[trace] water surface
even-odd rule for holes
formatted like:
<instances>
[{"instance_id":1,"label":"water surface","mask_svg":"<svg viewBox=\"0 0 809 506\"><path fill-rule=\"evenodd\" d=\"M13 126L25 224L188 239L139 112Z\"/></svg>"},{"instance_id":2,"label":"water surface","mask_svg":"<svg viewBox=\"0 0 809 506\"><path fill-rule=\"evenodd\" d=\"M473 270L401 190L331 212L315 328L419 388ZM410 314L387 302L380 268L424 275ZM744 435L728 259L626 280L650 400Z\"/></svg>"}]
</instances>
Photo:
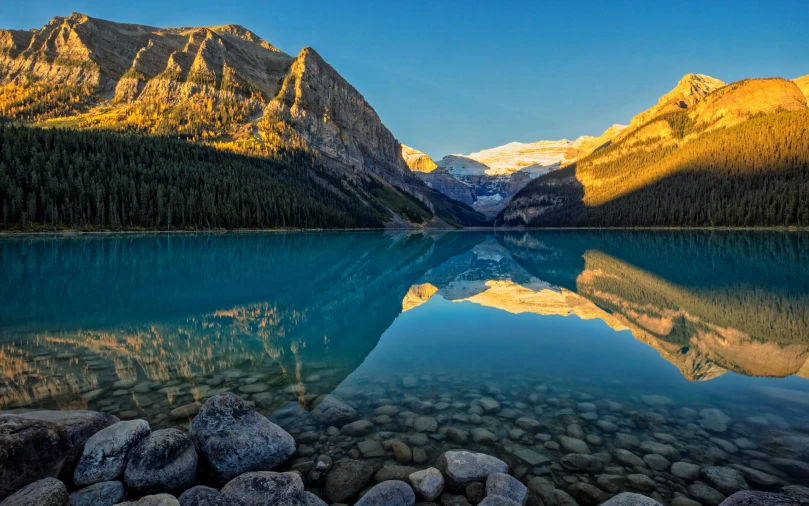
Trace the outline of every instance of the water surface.
<instances>
[{"instance_id":1,"label":"water surface","mask_svg":"<svg viewBox=\"0 0 809 506\"><path fill-rule=\"evenodd\" d=\"M618 446L611 426L642 441L671 440L679 458L705 465L742 465L768 471L785 484L801 482L769 464L770 457L809 458L809 234L764 232L552 232L181 234L0 238L0 410L11 412L35 409L96 409L124 418L146 418L154 427L187 426L189 416L175 410L224 391L235 391L296 436L313 431L321 435L298 443L297 467L319 455L363 457L356 444L364 439L408 442L415 451L410 467L427 467L443 450L462 447L484 451L507 460L523 480L543 475L562 488L581 480L595 482L599 473L575 473L561 465L560 435L583 439L591 452L612 455ZM343 398L374 424L373 433L356 437L328 436L309 413L327 393ZM652 494L667 503L690 483L664 472L650 472L658 484ZM730 419L719 431L708 421L715 407ZM617 472L623 464L612 461L603 472ZM378 468L392 455L370 458Z\"/></svg>"}]
</instances>

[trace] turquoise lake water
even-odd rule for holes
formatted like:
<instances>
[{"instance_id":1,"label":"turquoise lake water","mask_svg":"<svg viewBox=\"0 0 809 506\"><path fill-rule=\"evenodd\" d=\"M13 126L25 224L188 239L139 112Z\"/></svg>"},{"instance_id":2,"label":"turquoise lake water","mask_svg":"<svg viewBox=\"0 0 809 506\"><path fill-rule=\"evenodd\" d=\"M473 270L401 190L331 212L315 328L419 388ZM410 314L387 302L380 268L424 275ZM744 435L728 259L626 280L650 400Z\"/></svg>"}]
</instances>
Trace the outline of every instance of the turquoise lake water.
<instances>
[{"instance_id":1,"label":"turquoise lake water","mask_svg":"<svg viewBox=\"0 0 809 506\"><path fill-rule=\"evenodd\" d=\"M557 461L567 452L555 442L563 435L584 439L594 452L613 450L613 433L596 424L606 421L643 441L663 432L678 439L679 458L703 464L744 465L779 473L767 463L770 456L809 459L809 234L786 232L602 232L549 231L545 232L144 234L140 235L36 236L0 238L0 412L36 409L96 409L127 418L145 418L155 427L188 425L188 419L170 411L232 389L295 435L324 430L308 414L325 394L339 395L376 425L370 439L406 439L423 448L428 461L409 464L425 468L442 450L461 447L477 449L506 458L521 478L566 474ZM298 460L322 453L357 456L356 438L324 438L299 444ZM724 430L710 430L704 409L720 409L729 419ZM673 480L657 491L666 502L689 484ZM399 412L384 419L374 409L393 404ZM496 399L498 410L481 409L480 399ZM423 430L415 419L430 418L436 427ZM522 417L534 420L539 428L524 431ZM775 474L787 484L799 481L790 475ZM543 459L520 457L529 448ZM472 435L474 428L484 428L491 436Z\"/></svg>"}]
</instances>

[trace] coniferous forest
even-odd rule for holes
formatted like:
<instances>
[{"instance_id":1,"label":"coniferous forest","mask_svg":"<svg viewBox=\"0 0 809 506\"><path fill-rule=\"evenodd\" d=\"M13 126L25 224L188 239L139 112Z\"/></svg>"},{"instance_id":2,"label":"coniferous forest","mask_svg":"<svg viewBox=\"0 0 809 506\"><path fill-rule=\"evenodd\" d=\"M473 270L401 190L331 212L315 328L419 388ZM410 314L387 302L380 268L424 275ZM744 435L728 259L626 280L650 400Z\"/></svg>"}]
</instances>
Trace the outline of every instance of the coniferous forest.
<instances>
[{"instance_id":1,"label":"coniferous forest","mask_svg":"<svg viewBox=\"0 0 809 506\"><path fill-rule=\"evenodd\" d=\"M169 138L57 129L44 129L0 124L0 228L8 230L40 230L71 229L75 230L285 228L353 228L380 227L387 218L385 209L367 203L357 185L323 169L315 156L299 149L279 149L273 156L261 158L237 154Z\"/></svg>"},{"instance_id":2,"label":"coniferous forest","mask_svg":"<svg viewBox=\"0 0 809 506\"><path fill-rule=\"evenodd\" d=\"M619 227L704 227L708 226L731 227L767 226L772 227L809 226L809 111L777 113L753 118L733 127L714 130L680 146L666 146L632 150L628 155L611 156L622 149L621 144L610 146L579 161L575 165L538 178L516 195L515 199L531 197L535 206L545 209L528 222L528 226Z\"/></svg>"}]
</instances>

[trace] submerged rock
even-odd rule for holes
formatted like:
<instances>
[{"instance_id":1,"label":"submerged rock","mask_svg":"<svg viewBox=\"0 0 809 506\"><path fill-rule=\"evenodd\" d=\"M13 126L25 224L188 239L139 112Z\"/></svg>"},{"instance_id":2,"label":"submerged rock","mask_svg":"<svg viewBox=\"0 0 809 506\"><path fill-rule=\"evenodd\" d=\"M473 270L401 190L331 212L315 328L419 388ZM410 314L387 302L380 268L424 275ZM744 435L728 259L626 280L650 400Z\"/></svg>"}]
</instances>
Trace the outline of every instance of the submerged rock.
<instances>
[{"instance_id":1,"label":"submerged rock","mask_svg":"<svg viewBox=\"0 0 809 506\"><path fill-rule=\"evenodd\" d=\"M326 482L324 488L324 497L333 503L341 503L357 495L368 482L371 478L373 474L373 468L368 464L362 461L344 458L335 462L326 477Z\"/></svg>"},{"instance_id":2,"label":"submerged rock","mask_svg":"<svg viewBox=\"0 0 809 506\"><path fill-rule=\"evenodd\" d=\"M66 487L62 482L54 478L46 478L29 484L8 497L2 502L2 506L68 506L69 496Z\"/></svg>"},{"instance_id":3,"label":"submerged rock","mask_svg":"<svg viewBox=\"0 0 809 506\"><path fill-rule=\"evenodd\" d=\"M452 485L464 485L470 482L477 481L484 481L490 474L498 472L503 473L508 473L508 465L500 459L484 454L465 451L447 451L438 458L437 467Z\"/></svg>"},{"instance_id":4,"label":"submerged rock","mask_svg":"<svg viewBox=\"0 0 809 506\"><path fill-rule=\"evenodd\" d=\"M220 483L226 483L237 476L250 471L269 471L287 460L295 451L295 442L291 435L259 413L250 408L237 395L230 393L225 393L209 398L189 427L189 434L201 458L201 465Z\"/></svg>"},{"instance_id":5,"label":"submerged rock","mask_svg":"<svg viewBox=\"0 0 809 506\"><path fill-rule=\"evenodd\" d=\"M719 433L723 433L727 431L728 427L733 420L720 410L713 408L700 410L700 415L701 419L699 423L701 427L709 431Z\"/></svg>"},{"instance_id":6,"label":"submerged rock","mask_svg":"<svg viewBox=\"0 0 809 506\"><path fill-rule=\"evenodd\" d=\"M651 498L639 494L628 492L624 492L615 496L602 504L601 506L663 506L659 502Z\"/></svg>"},{"instance_id":7,"label":"submerged rock","mask_svg":"<svg viewBox=\"0 0 809 506\"><path fill-rule=\"evenodd\" d=\"M133 451L124 474L124 478L128 488L141 493L160 492L181 492L192 486L196 477L198 458L192 441L186 434L176 429L162 429L154 432L144 439Z\"/></svg>"},{"instance_id":8,"label":"submerged rock","mask_svg":"<svg viewBox=\"0 0 809 506\"><path fill-rule=\"evenodd\" d=\"M0 420L0 501L26 485L45 478L54 478L58 476L72 449L67 431L61 426L47 422L10 415L1 415Z\"/></svg>"},{"instance_id":9,"label":"submerged rock","mask_svg":"<svg viewBox=\"0 0 809 506\"><path fill-rule=\"evenodd\" d=\"M710 485L725 495L729 495L741 490L747 490L749 487L742 473L735 469L726 467L711 466L713 467L706 467L701 470L703 476Z\"/></svg>"},{"instance_id":10,"label":"submerged rock","mask_svg":"<svg viewBox=\"0 0 809 506\"><path fill-rule=\"evenodd\" d=\"M119 422L99 431L87 440L74 473L74 482L78 485L88 485L105 481L115 481L121 479L130 456L136 446L150 434L149 424L143 420L134 420Z\"/></svg>"},{"instance_id":11,"label":"submerged rock","mask_svg":"<svg viewBox=\"0 0 809 506\"><path fill-rule=\"evenodd\" d=\"M221 494L218 490L205 486L199 485L186 490L178 499L180 506L238 506L235 502Z\"/></svg>"},{"instance_id":12,"label":"submerged rock","mask_svg":"<svg viewBox=\"0 0 809 506\"><path fill-rule=\"evenodd\" d=\"M331 425L339 427L352 421L356 420L358 416L356 410L350 406L343 400L335 395L327 395L318 405L312 413L315 420L324 425Z\"/></svg>"},{"instance_id":13,"label":"submerged rock","mask_svg":"<svg viewBox=\"0 0 809 506\"><path fill-rule=\"evenodd\" d=\"M143 497L137 501L135 501L120 503L115 506L179 506L178 499L169 494L157 494Z\"/></svg>"}]
</instances>

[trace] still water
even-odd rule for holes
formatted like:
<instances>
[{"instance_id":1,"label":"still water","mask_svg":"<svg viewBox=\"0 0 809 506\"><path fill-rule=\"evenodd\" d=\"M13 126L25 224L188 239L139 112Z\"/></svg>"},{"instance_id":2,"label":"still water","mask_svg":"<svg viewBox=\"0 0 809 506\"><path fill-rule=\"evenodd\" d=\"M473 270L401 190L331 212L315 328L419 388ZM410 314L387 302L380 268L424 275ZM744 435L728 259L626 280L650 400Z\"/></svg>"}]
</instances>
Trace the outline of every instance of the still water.
<instances>
[{"instance_id":1,"label":"still water","mask_svg":"<svg viewBox=\"0 0 809 506\"><path fill-rule=\"evenodd\" d=\"M234 391L296 436L299 446L293 465L303 466L316 455L367 457L377 467L393 464L388 440L408 442L412 455L398 459L413 468L426 468L447 448L467 448L493 454L507 461L524 482L542 476L562 488L593 482L605 493L638 489L668 503L679 495L695 497L688 487L700 478L671 475L669 465L680 460L706 466L738 466L752 488L772 488L809 482L799 471L778 465L778 458L809 460L809 234L765 232L551 232L177 234L50 237L9 237L0 239L0 412L36 409L92 409L112 413L123 419L144 418L154 427L186 427L196 403L222 391ZM372 426L350 436L317 423L309 412L329 393L351 404ZM561 457L586 450L603 462L598 471L575 469ZM650 481L618 479L626 473L648 475ZM621 455L620 447L631 451L640 461Z\"/></svg>"}]
</instances>

